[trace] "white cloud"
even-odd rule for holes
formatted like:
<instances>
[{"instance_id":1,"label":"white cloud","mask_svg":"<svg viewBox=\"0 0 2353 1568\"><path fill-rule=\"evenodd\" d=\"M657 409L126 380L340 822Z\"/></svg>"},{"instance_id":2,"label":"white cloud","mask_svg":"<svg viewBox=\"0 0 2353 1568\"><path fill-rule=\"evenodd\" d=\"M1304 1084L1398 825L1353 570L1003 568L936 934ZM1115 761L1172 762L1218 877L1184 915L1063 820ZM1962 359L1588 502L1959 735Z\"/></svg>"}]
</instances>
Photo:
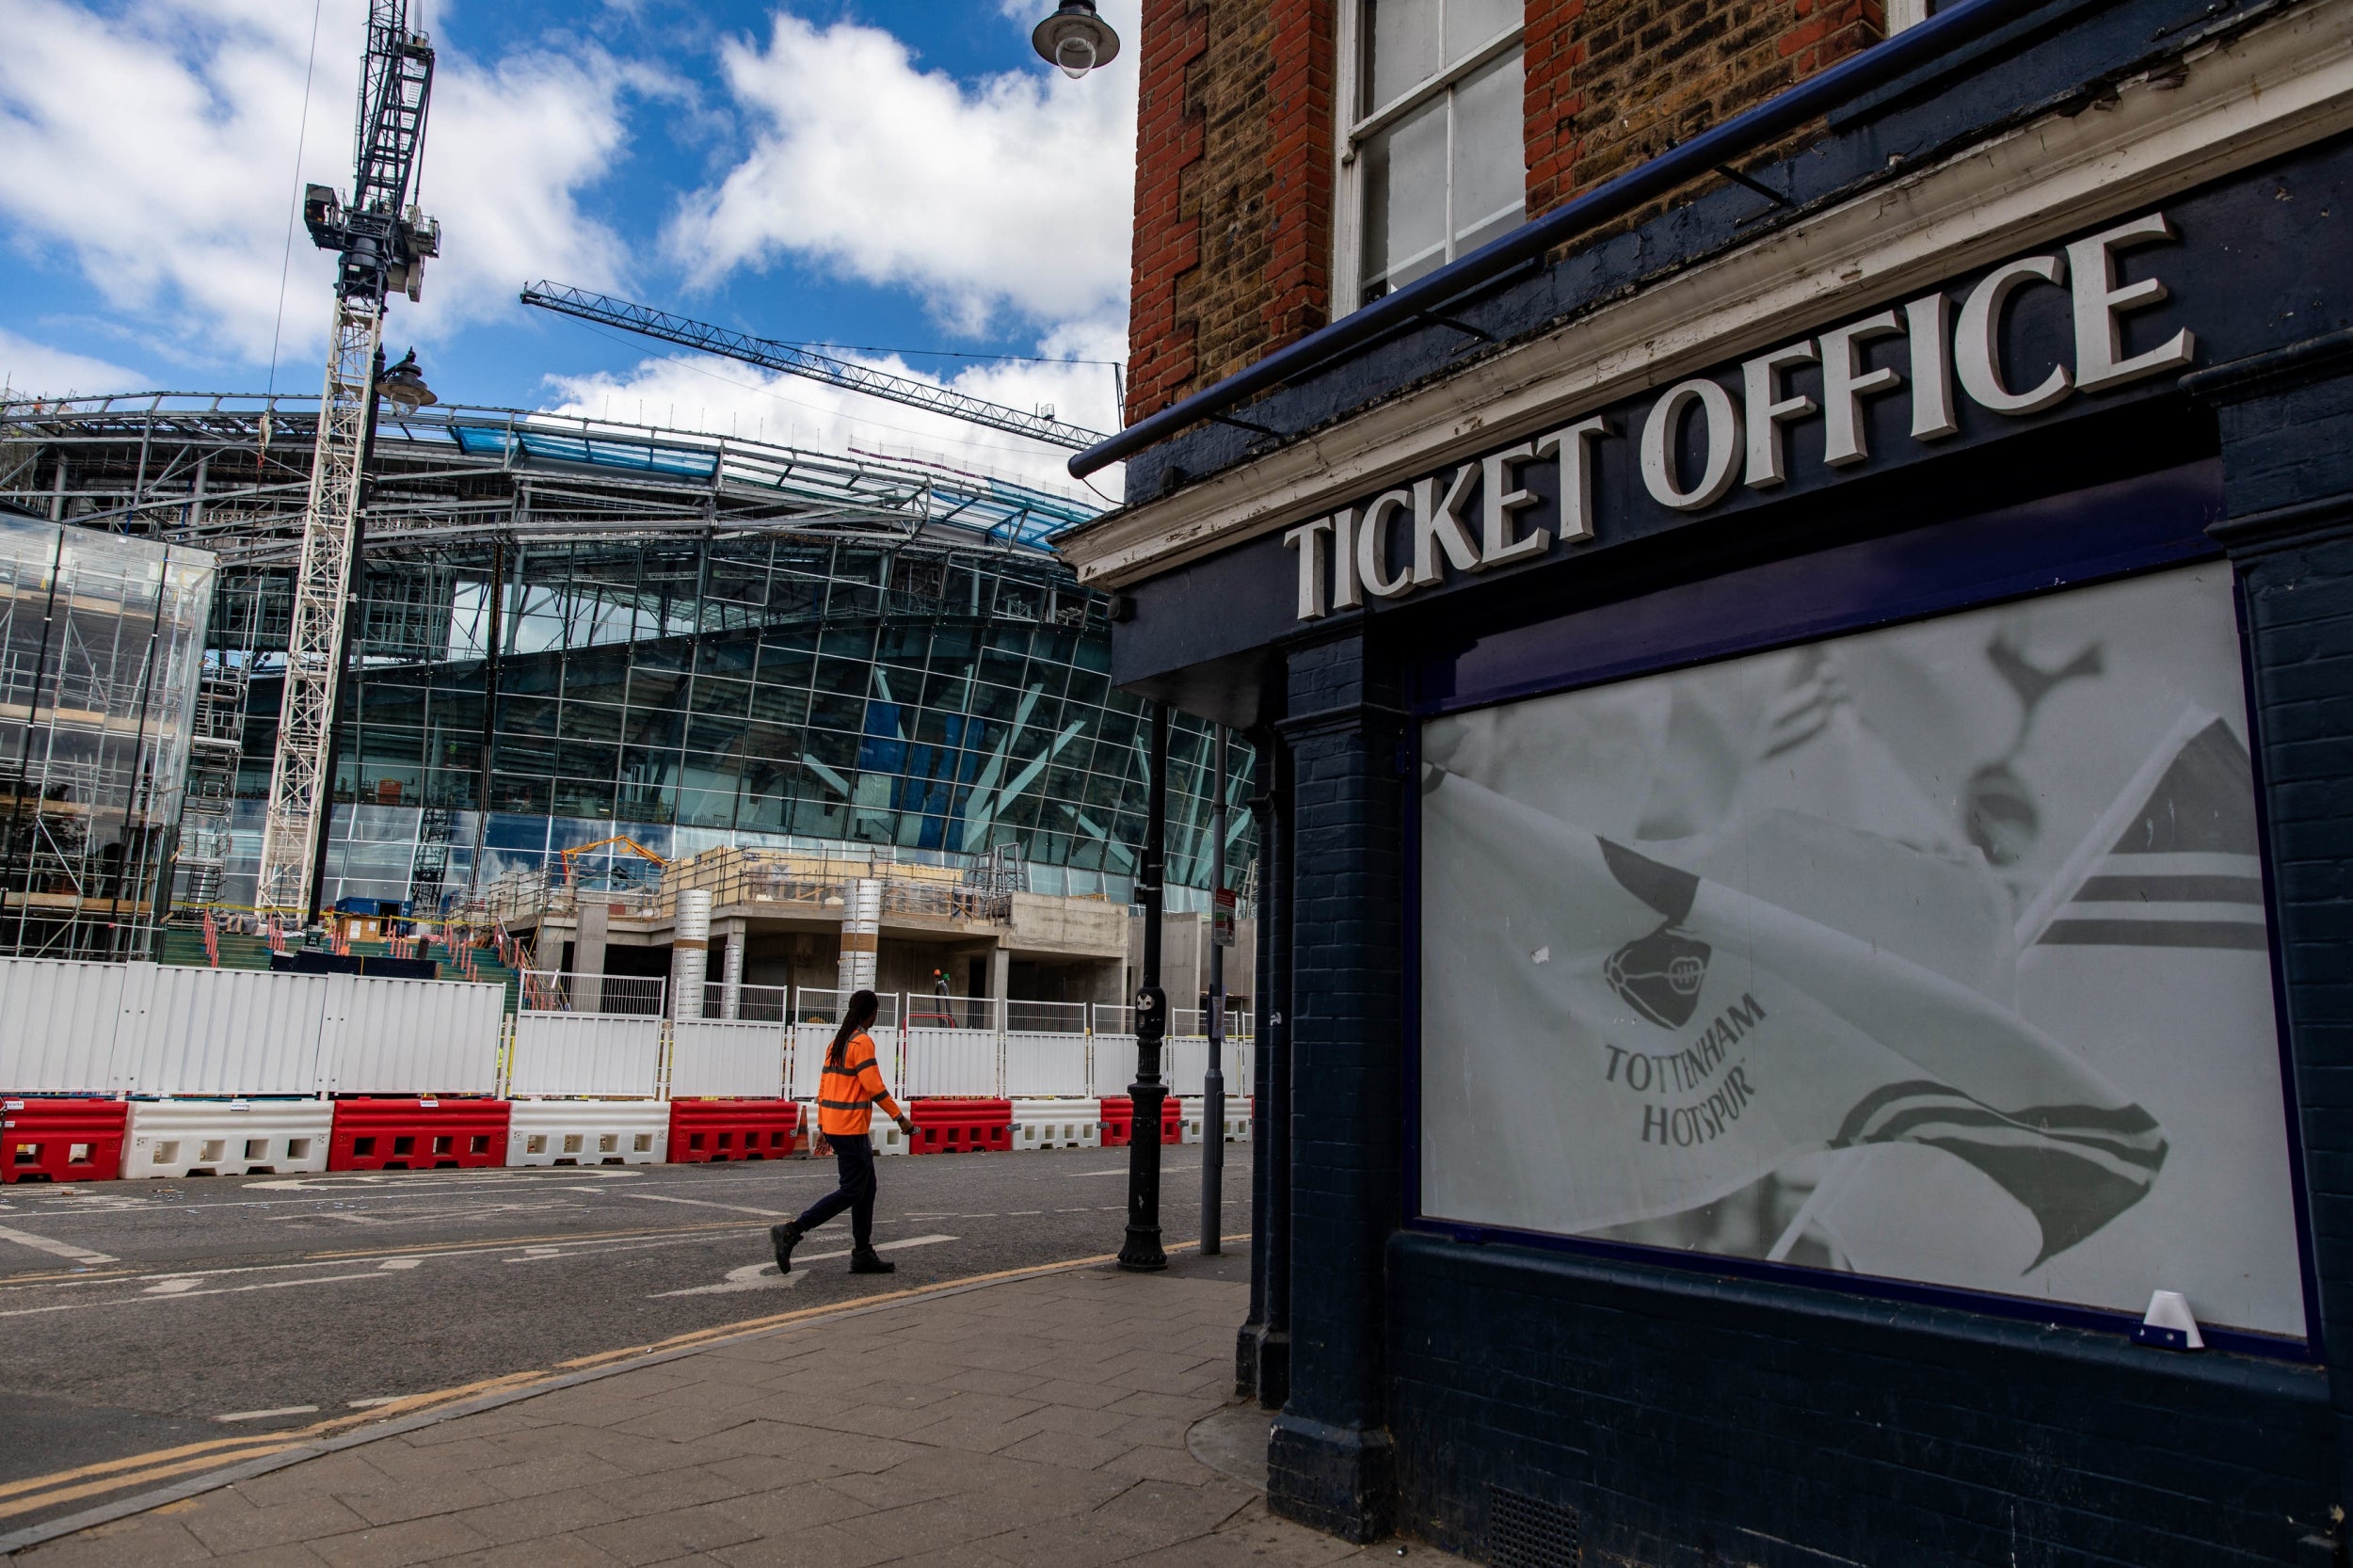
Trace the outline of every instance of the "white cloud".
<instances>
[{"instance_id":1,"label":"white cloud","mask_svg":"<svg viewBox=\"0 0 2353 1568\"><path fill-rule=\"evenodd\" d=\"M733 435L826 452L857 451L936 463L1018 482L1097 506L1104 499L1067 475L1064 449L800 377L699 357L648 358L628 372L550 377L552 412ZM891 375L927 380L1026 411L1051 403L1058 417L1091 429L1115 429L1112 371L1101 364L991 362L971 367L946 381L891 358L855 357ZM1118 495L1116 470L1109 480L1097 479L1108 495ZM1096 341L1090 348L1118 348Z\"/></svg>"},{"instance_id":2,"label":"white cloud","mask_svg":"<svg viewBox=\"0 0 2353 1568\"><path fill-rule=\"evenodd\" d=\"M152 379L144 373L45 345L0 328L0 393L49 397L99 394L152 388Z\"/></svg>"},{"instance_id":3,"label":"white cloud","mask_svg":"<svg viewBox=\"0 0 2353 1568\"><path fill-rule=\"evenodd\" d=\"M312 21L300 6L264 0L140 0L101 12L57 0L8 0L8 47L0 52L0 218L21 247L69 258L116 310L144 317L157 352L199 363L266 361L277 323L286 223L306 180L347 190L365 0L325 0L306 121L302 109ZM425 338L512 305L512 290L527 271L609 280L620 275L618 240L579 212L577 194L602 175L620 145L622 73L600 56L527 53L486 66L445 49L439 59L422 184L428 211L444 221L444 260L426 271L426 306L392 331ZM325 333L332 263L296 228L280 359L309 359Z\"/></svg>"},{"instance_id":4,"label":"white cloud","mask_svg":"<svg viewBox=\"0 0 2353 1568\"><path fill-rule=\"evenodd\" d=\"M792 251L866 282L915 289L951 324L976 330L1006 310L1034 324L1124 317L1128 287L1137 72L1131 47L1113 65L1075 83L1046 70L996 74L969 86L919 67L905 45L887 32L845 22L822 28L778 13L764 49L741 40L723 49L723 74L754 132L747 154L720 183L689 199L668 235L671 250L702 283ZM1132 40L1140 25L1133 1L1108 8L1124 37Z\"/></svg>"}]
</instances>

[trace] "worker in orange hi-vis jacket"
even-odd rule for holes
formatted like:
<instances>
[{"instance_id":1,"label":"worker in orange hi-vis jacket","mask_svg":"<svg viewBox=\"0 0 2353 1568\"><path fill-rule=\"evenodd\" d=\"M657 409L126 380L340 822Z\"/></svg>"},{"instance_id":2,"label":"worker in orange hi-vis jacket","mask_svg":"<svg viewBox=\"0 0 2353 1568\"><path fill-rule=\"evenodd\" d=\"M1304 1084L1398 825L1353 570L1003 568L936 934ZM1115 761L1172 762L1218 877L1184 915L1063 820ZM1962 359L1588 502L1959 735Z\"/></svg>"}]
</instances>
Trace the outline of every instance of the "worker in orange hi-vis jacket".
<instances>
[{"instance_id":1,"label":"worker in orange hi-vis jacket","mask_svg":"<svg viewBox=\"0 0 2353 1568\"><path fill-rule=\"evenodd\" d=\"M915 1124L890 1096L878 1069L875 1043L866 1032L878 1016L878 998L873 991L860 989L852 995L826 1054L819 1089L819 1130L832 1144L838 1162L839 1187L793 1220L770 1227L778 1272L790 1273L792 1253L806 1234L847 1208L851 1212L853 1243L849 1272L857 1275L894 1272L896 1265L880 1257L872 1245L872 1216L877 1187L873 1152L869 1139L872 1107L879 1105L911 1139Z\"/></svg>"}]
</instances>

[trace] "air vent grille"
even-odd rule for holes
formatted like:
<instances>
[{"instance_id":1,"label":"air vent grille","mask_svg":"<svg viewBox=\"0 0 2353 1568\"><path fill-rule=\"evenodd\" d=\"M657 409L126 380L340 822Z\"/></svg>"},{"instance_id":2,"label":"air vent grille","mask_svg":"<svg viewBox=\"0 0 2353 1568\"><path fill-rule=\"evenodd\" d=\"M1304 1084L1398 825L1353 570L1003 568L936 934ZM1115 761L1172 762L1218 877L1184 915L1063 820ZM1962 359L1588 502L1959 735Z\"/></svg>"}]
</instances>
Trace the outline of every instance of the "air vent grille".
<instances>
[{"instance_id":1,"label":"air vent grille","mask_svg":"<svg viewBox=\"0 0 2353 1568\"><path fill-rule=\"evenodd\" d=\"M1577 1568L1581 1561L1580 1521L1577 1510L1502 1487L1489 1486L1488 1557L1495 1568Z\"/></svg>"}]
</instances>

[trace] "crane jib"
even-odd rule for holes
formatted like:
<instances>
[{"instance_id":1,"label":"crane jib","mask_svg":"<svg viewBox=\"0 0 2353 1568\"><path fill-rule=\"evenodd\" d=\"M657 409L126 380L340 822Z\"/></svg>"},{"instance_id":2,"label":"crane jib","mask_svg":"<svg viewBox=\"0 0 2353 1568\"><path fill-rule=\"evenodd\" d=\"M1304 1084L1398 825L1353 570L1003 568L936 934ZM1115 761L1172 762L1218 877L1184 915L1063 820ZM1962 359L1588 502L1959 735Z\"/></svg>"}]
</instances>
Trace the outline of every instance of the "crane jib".
<instances>
[{"instance_id":1,"label":"crane jib","mask_svg":"<svg viewBox=\"0 0 2353 1568\"><path fill-rule=\"evenodd\" d=\"M575 287L544 281L528 285L520 296L523 303L765 368L808 377L962 421L1080 451L1106 438L1095 432L1055 419L1047 413L1028 413L932 383L894 376L795 345L760 338Z\"/></svg>"}]
</instances>

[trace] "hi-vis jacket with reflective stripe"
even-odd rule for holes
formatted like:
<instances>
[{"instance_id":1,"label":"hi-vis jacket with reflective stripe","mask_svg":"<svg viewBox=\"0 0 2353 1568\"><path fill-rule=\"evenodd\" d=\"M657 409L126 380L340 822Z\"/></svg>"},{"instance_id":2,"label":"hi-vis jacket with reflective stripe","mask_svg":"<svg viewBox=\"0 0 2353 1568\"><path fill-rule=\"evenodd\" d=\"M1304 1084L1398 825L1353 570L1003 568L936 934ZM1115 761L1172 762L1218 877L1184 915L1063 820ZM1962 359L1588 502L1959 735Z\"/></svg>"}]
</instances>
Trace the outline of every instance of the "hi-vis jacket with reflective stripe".
<instances>
[{"instance_id":1,"label":"hi-vis jacket with reflective stripe","mask_svg":"<svg viewBox=\"0 0 2353 1568\"><path fill-rule=\"evenodd\" d=\"M867 1135L871 1123L871 1107L877 1104L895 1120L903 1114L900 1105L891 1097L878 1069L874 1042L862 1031L846 1043L840 1066L828 1062L822 1073L819 1091L819 1128L826 1137Z\"/></svg>"}]
</instances>

